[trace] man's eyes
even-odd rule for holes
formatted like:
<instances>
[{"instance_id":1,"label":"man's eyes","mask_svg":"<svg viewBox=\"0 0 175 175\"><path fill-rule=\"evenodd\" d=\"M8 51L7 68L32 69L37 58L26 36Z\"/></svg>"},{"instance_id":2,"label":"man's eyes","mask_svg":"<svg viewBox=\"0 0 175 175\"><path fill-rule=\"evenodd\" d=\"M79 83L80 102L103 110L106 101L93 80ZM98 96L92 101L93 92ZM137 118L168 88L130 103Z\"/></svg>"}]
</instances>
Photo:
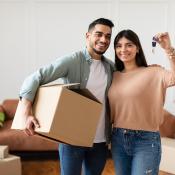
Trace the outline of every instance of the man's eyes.
<instances>
[{"instance_id":1,"label":"man's eyes","mask_svg":"<svg viewBox=\"0 0 175 175\"><path fill-rule=\"evenodd\" d=\"M95 36L100 37L102 37L103 34L101 33L95 33Z\"/></svg>"},{"instance_id":2,"label":"man's eyes","mask_svg":"<svg viewBox=\"0 0 175 175\"><path fill-rule=\"evenodd\" d=\"M106 35L102 33L95 33L95 36L98 37L102 37L104 35L106 39L111 39L111 35Z\"/></svg>"},{"instance_id":3,"label":"man's eyes","mask_svg":"<svg viewBox=\"0 0 175 175\"><path fill-rule=\"evenodd\" d=\"M109 40L111 39L111 36L107 35L104 37Z\"/></svg>"}]
</instances>

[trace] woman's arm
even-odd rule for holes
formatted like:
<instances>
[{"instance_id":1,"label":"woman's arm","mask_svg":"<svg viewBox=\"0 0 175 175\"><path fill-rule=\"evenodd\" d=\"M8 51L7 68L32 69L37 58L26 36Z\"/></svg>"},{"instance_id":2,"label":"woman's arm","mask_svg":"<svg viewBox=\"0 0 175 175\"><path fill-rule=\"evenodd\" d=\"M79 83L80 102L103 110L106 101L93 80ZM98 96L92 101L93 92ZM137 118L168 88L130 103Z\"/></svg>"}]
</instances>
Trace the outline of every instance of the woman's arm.
<instances>
[{"instance_id":1,"label":"woman's arm","mask_svg":"<svg viewBox=\"0 0 175 175\"><path fill-rule=\"evenodd\" d=\"M167 55L168 59L169 57L171 68L171 69L175 74L175 49L172 47L170 38L168 32L164 32L166 33L159 33L154 37L155 39L164 50Z\"/></svg>"},{"instance_id":2,"label":"woman's arm","mask_svg":"<svg viewBox=\"0 0 175 175\"><path fill-rule=\"evenodd\" d=\"M175 48L172 47L168 50L166 50L166 53L170 61L171 68L174 73L175 73Z\"/></svg>"}]
</instances>

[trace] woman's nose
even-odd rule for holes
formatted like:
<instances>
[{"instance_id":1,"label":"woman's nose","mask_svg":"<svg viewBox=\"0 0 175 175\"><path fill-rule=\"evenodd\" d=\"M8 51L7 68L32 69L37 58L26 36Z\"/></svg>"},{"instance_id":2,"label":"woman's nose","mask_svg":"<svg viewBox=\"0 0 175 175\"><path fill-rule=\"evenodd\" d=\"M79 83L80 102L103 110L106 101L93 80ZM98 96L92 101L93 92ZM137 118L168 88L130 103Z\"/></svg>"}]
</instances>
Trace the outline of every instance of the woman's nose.
<instances>
[{"instance_id":1,"label":"woman's nose","mask_svg":"<svg viewBox=\"0 0 175 175\"><path fill-rule=\"evenodd\" d=\"M126 47L124 46L122 46L121 49L121 51L126 51Z\"/></svg>"}]
</instances>

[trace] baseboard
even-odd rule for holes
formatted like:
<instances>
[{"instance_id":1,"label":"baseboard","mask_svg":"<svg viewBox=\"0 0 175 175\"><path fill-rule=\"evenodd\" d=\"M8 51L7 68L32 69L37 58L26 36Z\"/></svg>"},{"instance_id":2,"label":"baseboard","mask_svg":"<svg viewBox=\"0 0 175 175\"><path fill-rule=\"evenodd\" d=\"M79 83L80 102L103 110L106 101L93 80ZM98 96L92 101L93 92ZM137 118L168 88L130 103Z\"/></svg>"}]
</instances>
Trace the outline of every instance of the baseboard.
<instances>
[{"instance_id":1,"label":"baseboard","mask_svg":"<svg viewBox=\"0 0 175 175\"><path fill-rule=\"evenodd\" d=\"M58 160L59 158L59 156L58 151L10 151L11 154L15 155L20 156L22 160Z\"/></svg>"},{"instance_id":2,"label":"baseboard","mask_svg":"<svg viewBox=\"0 0 175 175\"><path fill-rule=\"evenodd\" d=\"M22 160L57 160L59 159L59 155L58 151L10 151L11 154L15 155L20 156ZM108 149L108 153L107 157L109 158L113 157L111 155L111 151L109 150Z\"/></svg>"}]
</instances>

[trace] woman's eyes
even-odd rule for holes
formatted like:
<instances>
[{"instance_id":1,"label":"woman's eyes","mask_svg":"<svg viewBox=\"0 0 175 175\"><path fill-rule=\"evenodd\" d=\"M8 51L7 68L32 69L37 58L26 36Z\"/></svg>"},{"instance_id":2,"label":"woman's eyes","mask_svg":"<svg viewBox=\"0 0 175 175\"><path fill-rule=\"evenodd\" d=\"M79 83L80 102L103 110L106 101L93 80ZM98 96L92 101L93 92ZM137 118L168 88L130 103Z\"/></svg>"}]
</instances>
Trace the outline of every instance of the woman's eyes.
<instances>
[{"instance_id":1,"label":"woman's eyes","mask_svg":"<svg viewBox=\"0 0 175 175\"><path fill-rule=\"evenodd\" d=\"M128 44L123 47L133 47L135 45L131 44ZM116 45L116 48L120 48L124 46L121 45Z\"/></svg>"},{"instance_id":2,"label":"woman's eyes","mask_svg":"<svg viewBox=\"0 0 175 175\"><path fill-rule=\"evenodd\" d=\"M129 47L133 47L135 45L131 44L126 45Z\"/></svg>"}]
</instances>

